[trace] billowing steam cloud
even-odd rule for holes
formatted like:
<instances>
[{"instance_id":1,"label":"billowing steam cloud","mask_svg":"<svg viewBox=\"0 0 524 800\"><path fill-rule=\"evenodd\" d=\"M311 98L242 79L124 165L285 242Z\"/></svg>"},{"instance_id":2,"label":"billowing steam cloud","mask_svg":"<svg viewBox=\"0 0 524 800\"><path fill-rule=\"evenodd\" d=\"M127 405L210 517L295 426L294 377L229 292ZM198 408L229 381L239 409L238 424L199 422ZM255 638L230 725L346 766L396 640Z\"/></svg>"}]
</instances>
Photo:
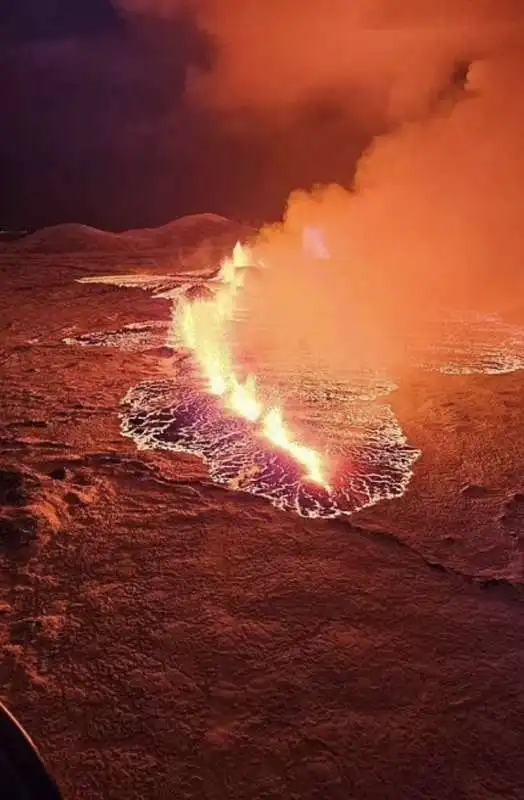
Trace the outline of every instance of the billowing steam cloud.
<instances>
[{"instance_id":1,"label":"billowing steam cloud","mask_svg":"<svg viewBox=\"0 0 524 800\"><path fill-rule=\"evenodd\" d=\"M300 0L229 0L226 14L223 0L120 0L121 5L133 16L177 16L183 13L193 14L200 28L208 35L214 51L211 68L194 74L190 90L201 102L223 109L288 111L307 100L328 94L353 107L354 114L376 124L384 118L395 119L415 112L434 100L450 80L457 60L468 60L499 47L515 34L515 27L524 20L521 0L447 0L438 4L430 0L349 0L315 0L305 3Z\"/></svg>"},{"instance_id":2,"label":"billowing steam cloud","mask_svg":"<svg viewBox=\"0 0 524 800\"><path fill-rule=\"evenodd\" d=\"M156 0L121 0L131 15L193 13L213 44L214 56L208 68L191 75L187 92L195 102L238 115L258 115L265 119L299 113L304 104L326 100L344 108L373 142L360 161L355 179L353 162L335 178L345 189L335 186L291 194L283 225L265 231L257 250L272 267L259 278L256 292L247 293L251 319L259 323L271 314L270 346L287 349L293 359L300 357L301 348L345 357L390 346L402 349L399 320L417 316L420 324L442 306L497 308L517 305L524 259L524 227L520 219L523 181L524 101L520 87L523 4L517 0L448 0L442 3L381 0L325 0L305 4L302 0L230 1L225 14L223 0ZM306 228L310 251L314 231L322 231L322 248L328 248L333 260L313 259L306 268L300 254Z\"/></svg>"},{"instance_id":3,"label":"billowing steam cloud","mask_svg":"<svg viewBox=\"0 0 524 800\"><path fill-rule=\"evenodd\" d=\"M291 194L283 224L265 230L258 245L262 259L278 267L263 274L250 298L251 316L257 330L265 318L271 317L271 347L289 350L291 359L300 359L300 347L333 364L349 360L400 357L408 337L447 308L486 311L518 309L523 286L524 240L521 211L524 164L520 149L524 134L524 104L518 90L519 63L508 57L473 63L464 88L451 105L447 98L432 115L403 125L393 133L377 138L360 162L352 192L335 185ZM318 247L328 248L333 260L324 261ZM313 231L322 231L322 241L310 239ZM305 243L307 260L298 254Z\"/></svg>"}]
</instances>

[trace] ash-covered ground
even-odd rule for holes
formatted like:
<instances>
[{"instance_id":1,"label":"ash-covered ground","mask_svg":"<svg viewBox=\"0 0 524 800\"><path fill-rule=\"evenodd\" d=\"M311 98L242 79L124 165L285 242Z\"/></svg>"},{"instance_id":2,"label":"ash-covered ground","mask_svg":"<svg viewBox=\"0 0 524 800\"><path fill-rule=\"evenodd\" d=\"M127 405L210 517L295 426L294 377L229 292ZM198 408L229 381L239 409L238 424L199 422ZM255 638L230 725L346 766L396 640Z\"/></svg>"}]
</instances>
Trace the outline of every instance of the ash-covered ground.
<instances>
[{"instance_id":1,"label":"ash-covered ground","mask_svg":"<svg viewBox=\"0 0 524 800\"><path fill-rule=\"evenodd\" d=\"M414 343L411 365L379 404L389 409L410 448L421 453L402 495L336 520L315 519L276 509L267 498L218 485L202 460L179 449L137 448L137 436L122 436L122 400L141 385L164 386L173 379L173 354L163 350L174 285L173 274L201 271L209 254L139 247L114 241L80 251L77 240L58 254L47 240L4 248L0 256L3 389L1 423L2 694L33 735L68 798L341 798L520 798L524 796L523 592L524 480L521 457L524 443L520 328L516 322L470 320L469 352L453 319L428 342L440 351L430 358L427 341ZM124 284L77 280L125 274ZM156 275L155 291L144 291L145 275Z\"/></svg>"}]
</instances>

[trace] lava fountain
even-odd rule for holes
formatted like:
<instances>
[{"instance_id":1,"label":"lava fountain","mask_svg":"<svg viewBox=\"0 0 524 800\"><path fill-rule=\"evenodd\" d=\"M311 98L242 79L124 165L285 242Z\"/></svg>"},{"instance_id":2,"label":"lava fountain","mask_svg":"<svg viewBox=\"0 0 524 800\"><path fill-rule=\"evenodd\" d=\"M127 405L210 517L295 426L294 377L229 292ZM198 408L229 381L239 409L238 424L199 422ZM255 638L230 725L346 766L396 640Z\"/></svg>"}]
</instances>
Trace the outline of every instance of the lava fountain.
<instances>
[{"instance_id":1,"label":"lava fountain","mask_svg":"<svg viewBox=\"0 0 524 800\"><path fill-rule=\"evenodd\" d=\"M281 407L267 406L258 391L256 377L251 374L241 381L229 341L229 328L233 319L238 295L244 285L245 269L253 265L251 251L237 242L231 257L224 260L216 279L216 289L212 295L204 298L182 299L181 304L173 311L172 324L175 329L172 333L181 337L185 345L193 354L200 369L209 393L221 398L225 411L242 418L253 425L256 433L270 442L272 447L282 451L299 465L303 471L302 480L313 483L329 493L330 489L326 474L326 466L320 453L295 440L285 421Z\"/></svg>"},{"instance_id":2,"label":"lava fountain","mask_svg":"<svg viewBox=\"0 0 524 800\"><path fill-rule=\"evenodd\" d=\"M121 434L132 439L138 449L157 449L193 455L206 462L212 482L265 499L278 509L309 518L331 519L348 515L386 499L398 498L405 492L420 452L408 442L391 406L384 400L397 387L380 365L364 370L349 361L346 372L333 375L314 354L298 361L279 350L278 336L268 349L263 336L264 326L276 324L279 317L270 302L267 313L260 314L257 306L240 338L241 348L237 349L237 337L251 301L249 267L265 267L248 249L238 244L213 279L199 274L89 276L78 280L82 283L106 283L147 289L160 299L173 301L167 341L173 356L171 374L144 378L139 384L130 387L120 403ZM137 322L116 331L94 333L64 340L68 344L150 350L166 342L163 322ZM321 432L330 459L310 447L288 425L281 405L283 396L293 402L301 421ZM326 256L321 236L315 228L308 232L306 255L316 259ZM257 368L246 366L254 349L258 353Z\"/></svg>"}]
</instances>

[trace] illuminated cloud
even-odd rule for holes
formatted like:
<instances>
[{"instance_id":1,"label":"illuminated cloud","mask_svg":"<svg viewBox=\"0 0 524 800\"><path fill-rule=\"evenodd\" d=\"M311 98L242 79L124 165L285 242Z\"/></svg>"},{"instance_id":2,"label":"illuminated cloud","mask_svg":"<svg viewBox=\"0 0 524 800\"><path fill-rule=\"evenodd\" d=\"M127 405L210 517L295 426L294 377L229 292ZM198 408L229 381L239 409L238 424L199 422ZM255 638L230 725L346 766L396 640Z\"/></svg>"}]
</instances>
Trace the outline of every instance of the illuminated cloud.
<instances>
[{"instance_id":1,"label":"illuminated cloud","mask_svg":"<svg viewBox=\"0 0 524 800\"><path fill-rule=\"evenodd\" d=\"M214 55L211 69L194 71L190 83L190 93L202 103L221 109L265 111L269 109L288 110L327 92L335 93L340 102L359 107L361 115L375 121L384 118L394 121L424 109L451 79L456 61L471 60L503 45L508 39L516 36L523 19L522 4L517 0L450 0L440 3L427 0L392 2L388 0L326 0L305 3L301 0L229 0L225 14L223 0L120 0L123 6L133 17L178 15L191 12L213 43Z\"/></svg>"}]
</instances>

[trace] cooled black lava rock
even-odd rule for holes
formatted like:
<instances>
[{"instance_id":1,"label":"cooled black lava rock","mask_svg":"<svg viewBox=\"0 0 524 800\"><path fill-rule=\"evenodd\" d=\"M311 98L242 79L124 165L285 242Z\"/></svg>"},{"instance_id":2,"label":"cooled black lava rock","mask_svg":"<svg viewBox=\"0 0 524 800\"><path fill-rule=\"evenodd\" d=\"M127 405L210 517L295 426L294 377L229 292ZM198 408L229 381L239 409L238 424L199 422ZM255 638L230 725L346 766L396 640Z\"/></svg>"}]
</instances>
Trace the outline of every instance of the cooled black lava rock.
<instances>
[{"instance_id":1,"label":"cooled black lava rock","mask_svg":"<svg viewBox=\"0 0 524 800\"><path fill-rule=\"evenodd\" d=\"M37 539L38 535L38 522L36 518L28 514L21 514L14 517L6 517L0 518L0 546L7 547L21 547L26 546Z\"/></svg>"},{"instance_id":2,"label":"cooled black lava rock","mask_svg":"<svg viewBox=\"0 0 524 800\"><path fill-rule=\"evenodd\" d=\"M51 478L55 480L59 480L61 481L66 479L68 475L66 468L62 466L58 466L51 470L49 474Z\"/></svg>"},{"instance_id":3,"label":"cooled black lava rock","mask_svg":"<svg viewBox=\"0 0 524 800\"><path fill-rule=\"evenodd\" d=\"M16 644L27 644L31 643L42 629L42 624L41 620L33 618L27 618L14 623L11 627L10 632L10 642Z\"/></svg>"},{"instance_id":4,"label":"cooled black lava rock","mask_svg":"<svg viewBox=\"0 0 524 800\"><path fill-rule=\"evenodd\" d=\"M0 472L0 504L6 506L20 506L28 504L31 492L36 488L37 482L35 478L29 474L19 470L13 469L2 469Z\"/></svg>"}]
</instances>

